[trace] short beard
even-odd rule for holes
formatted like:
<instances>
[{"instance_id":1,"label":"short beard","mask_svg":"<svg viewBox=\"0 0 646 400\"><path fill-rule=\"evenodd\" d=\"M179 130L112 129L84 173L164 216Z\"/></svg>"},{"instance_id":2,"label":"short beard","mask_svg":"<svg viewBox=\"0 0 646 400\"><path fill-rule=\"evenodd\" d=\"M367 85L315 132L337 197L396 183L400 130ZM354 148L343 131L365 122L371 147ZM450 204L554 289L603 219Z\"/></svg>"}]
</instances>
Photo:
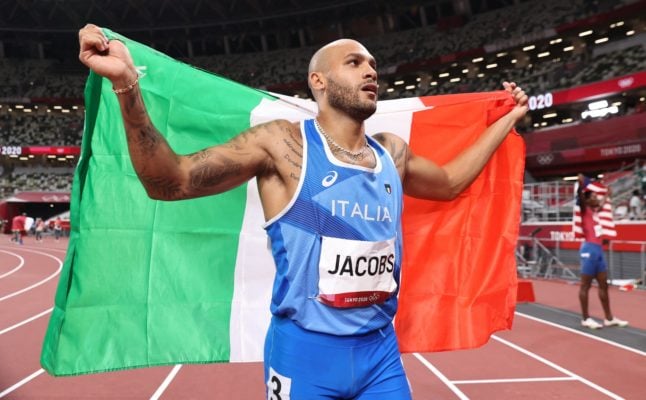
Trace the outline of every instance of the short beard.
<instances>
[{"instance_id":1,"label":"short beard","mask_svg":"<svg viewBox=\"0 0 646 400\"><path fill-rule=\"evenodd\" d=\"M346 113L352 118L358 121L364 121L374 114L376 110L376 104L371 102L362 103L359 98L360 87L353 91L353 89L349 87L345 87L339 84L334 80L328 76L328 88L327 92L329 105Z\"/></svg>"}]
</instances>

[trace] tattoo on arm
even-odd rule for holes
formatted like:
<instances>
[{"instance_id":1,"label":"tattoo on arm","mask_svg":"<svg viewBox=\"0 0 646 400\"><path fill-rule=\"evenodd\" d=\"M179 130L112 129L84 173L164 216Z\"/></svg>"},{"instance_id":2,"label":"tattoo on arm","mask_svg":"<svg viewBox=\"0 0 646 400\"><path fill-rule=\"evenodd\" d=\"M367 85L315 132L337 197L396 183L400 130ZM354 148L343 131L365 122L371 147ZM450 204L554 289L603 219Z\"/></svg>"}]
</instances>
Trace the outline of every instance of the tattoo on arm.
<instances>
[{"instance_id":1,"label":"tattoo on arm","mask_svg":"<svg viewBox=\"0 0 646 400\"><path fill-rule=\"evenodd\" d=\"M405 164L408 157L408 147L404 142L400 143L394 140L390 140L384 134L380 133L372 137L385 147L392 157L395 164L398 168L403 168Z\"/></svg>"},{"instance_id":2,"label":"tattoo on arm","mask_svg":"<svg viewBox=\"0 0 646 400\"><path fill-rule=\"evenodd\" d=\"M232 149L238 151L242 150L247 143L248 143L251 138L258 135L262 129L266 129L264 125L258 125L260 126L255 126L251 128L245 132L233 138L229 141L223 144L224 147L227 147Z\"/></svg>"},{"instance_id":3,"label":"tattoo on arm","mask_svg":"<svg viewBox=\"0 0 646 400\"><path fill-rule=\"evenodd\" d=\"M210 158L209 151L206 149L193 153L188 155L188 156L192 161L196 163L196 164L205 162Z\"/></svg>"},{"instance_id":4,"label":"tattoo on arm","mask_svg":"<svg viewBox=\"0 0 646 400\"><path fill-rule=\"evenodd\" d=\"M189 174L190 179L189 184L190 189L199 191L216 185L224 180L234 176L239 175L242 168L241 164L229 158L208 149L189 155L195 164Z\"/></svg>"},{"instance_id":5,"label":"tattoo on arm","mask_svg":"<svg viewBox=\"0 0 646 400\"><path fill-rule=\"evenodd\" d=\"M149 155L153 153L159 144L160 142L164 140L163 138L155 128L151 125L143 125L139 130L137 138L137 142L141 153Z\"/></svg>"},{"instance_id":6,"label":"tattoo on arm","mask_svg":"<svg viewBox=\"0 0 646 400\"><path fill-rule=\"evenodd\" d=\"M123 115L124 123L129 143L133 145L131 150L134 152L133 157L141 156L147 158L152 158L161 145L167 145L166 141L154 126L148 116L140 93L137 92L131 96L129 96L124 100Z\"/></svg>"},{"instance_id":7,"label":"tattoo on arm","mask_svg":"<svg viewBox=\"0 0 646 400\"><path fill-rule=\"evenodd\" d=\"M287 139L283 139L283 141L290 150L301 159L303 158L302 151L302 145L300 145L297 141L293 142ZM299 150L297 147L300 147L300 152Z\"/></svg>"},{"instance_id":8,"label":"tattoo on arm","mask_svg":"<svg viewBox=\"0 0 646 400\"><path fill-rule=\"evenodd\" d=\"M138 174L139 178L142 182L146 188L154 188L155 192L161 195L163 198L170 199L180 198L183 193L181 186L179 183L171 179L165 178L167 177L154 176L143 174Z\"/></svg>"},{"instance_id":9,"label":"tattoo on arm","mask_svg":"<svg viewBox=\"0 0 646 400\"><path fill-rule=\"evenodd\" d=\"M282 129L289 132L289 135L290 137L294 142L301 150L302 151L303 146L301 140L302 142L302 138L299 136L295 136L293 131L291 130L286 130L288 129L283 127Z\"/></svg>"},{"instance_id":10,"label":"tattoo on arm","mask_svg":"<svg viewBox=\"0 0 646 400\"><path fill-rule=\"evenodd\" d=\"M303 149L303 145L300 137L295 136L293 130L286 127L281 127L282 130L288 134L288 138L284 138L283 141L289 150L289 152L283 156L291 166L295 167L295 171L290 172L289 177L297 182L300 181L300 176L298 172L302 171Z\"/></svg>"},{"instance_id":11,"label":"tattoo on arm","mask_svg":"<svg viewBox=\"0 0 646 400\"><path fill-rule=\"evenodd\" d=\"M289 154L285 154L284 158L286 159L288 163L289 163L293 166L300 169L302 166L301 164L294 160L292 160Z\"/></svg>"},{"instance_id":12,"label":"tattoo on arm","mask_svg":"<svg viewBox=\"0 0 646 400\"><path fill-rule=\"evenodd\" d=\"M240 174L241 167L239 163L228 163L220 166L206 165L199 166L190 171L190 188L197 190L201 190L215 185L219 183L223 180Z\"/></svg>"},{"instance_id":13,"label":"tattoo on arm","mask_svg":"<svg viewBox=\"0 0 646 400\"><path fill-rule=\"evenodd\" d=\"M405 144L398 147L394 142L391 149L391 153L395 162L398 166L405 162L407 158L408 154L408 148Z\"/></svg>"}]
</instances>

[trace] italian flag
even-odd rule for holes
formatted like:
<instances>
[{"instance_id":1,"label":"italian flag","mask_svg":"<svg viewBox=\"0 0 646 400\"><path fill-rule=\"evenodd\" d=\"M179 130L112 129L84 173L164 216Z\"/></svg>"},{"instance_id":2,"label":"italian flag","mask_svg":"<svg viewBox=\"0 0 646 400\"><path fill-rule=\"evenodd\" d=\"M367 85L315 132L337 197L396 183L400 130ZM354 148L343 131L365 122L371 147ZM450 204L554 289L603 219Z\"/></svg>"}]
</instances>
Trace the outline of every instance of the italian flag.
<instances>
[{"instance_id":1,"label":"italian flag","mask_svg":"<svg viewBox=\"0 0 646 400\"><path fill-rule=\"evenodd\" d=\"M264 336L270 319L269 306L274 270L256 185L253 181L221 195L175 202L149 200L131 165L117 99L108 80L91 73L85 90L86 115L82 152L74 177L71 209L72 233L41 355L41 364L51 375L62 376L177 363L261 361ZM521 138L511 133L473 185L453 202L431 202L406 198L403 223L405 252L400 295L400 308L395 321L402 352L431 351L473 347L485 344L492 332L511 327L516 296L515 245L518 231L525 147ZM106 29L110 37L125 41L143 75L140 84L151 118L177 153L184 154L224 142L248 127L279 117L295 121L317 115L314 102L275 95L247 87L182 63ZM367 132L389 131L402 136L416 152L442 164L474 141L485 128L513 106L513 99L504 92L483 93L381 101L376 114L366 122Z\"/></svg>"}]
</instances>

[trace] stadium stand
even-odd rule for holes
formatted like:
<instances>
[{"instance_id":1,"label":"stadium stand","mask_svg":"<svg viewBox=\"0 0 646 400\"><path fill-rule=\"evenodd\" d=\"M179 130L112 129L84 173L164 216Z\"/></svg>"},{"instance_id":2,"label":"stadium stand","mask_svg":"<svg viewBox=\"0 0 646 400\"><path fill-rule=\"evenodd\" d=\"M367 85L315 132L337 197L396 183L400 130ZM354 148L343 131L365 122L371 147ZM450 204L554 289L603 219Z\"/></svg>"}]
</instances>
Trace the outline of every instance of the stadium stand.
<instances>
[{"instance_id":1,"label":"stadium stand","mask_svg":"<svg viewBox=\"0 0 646 400\"><path fill-rule=\"evenodd\" d=\"M297 26L286 28L291 36L310 18L320 18L318 35L312 30L306 31L295 46L293 41L279 40L281 32L269 22L262 24L268 28L228 33L231 46L211 46L206 33L187 24L186 35L162 35L174 31L164 28L165 19L150 34L154 45L164 51L159 38L166 40L168 52L189 63L252 86L284 94L308 97L304 74L309 58L320 42L343 35L360 38L379 60L380 97L384 99L500 89L500 81L508 79L520 82L529 94L565 89L646 71L646 0L598 1L577 0L566 2L557 0L535 1L473 1L463 11L464 1L409 1L396 6L386 2L346 2L335 2L324 15L313 12L323 3L313 2L312 10L296 9ZM82 102L84 82L87 73L73 57L50 57L52 50L34 45L34 37L25 37L32 51L26 56L15 44L18 38L5 30L0 38L0 102L0 144L4 146L54 145L79 146L81 141L83 109ZM570 149L567 144L598 143L593 140L580 141L564 131L554 132L560 141L549 140L551 129L582 124L581 103L558 106L564 116L551 120L543 119L546 110L532 111L519 130L528 134L528 151L533 143L548 143L548 151ZM623 93L616 118L644 111L644 89ZM53 32L58 10L43 4L22 17L33 18L34 26L46 32L37 15L51 15ZM3 191L7 182L27 182L9 171L16 162L38 162L3 158ZM259 6L267 6L265 20L282 21L283 6L293 8L293 4L274 2L276 17L266 3L260 1ZM260 48L246 45L244 37L261 33L268 41ZM123 33L144 42L145 37L127 22ZM60 54L72 55L76 45L74 37L67 36L67 49ZM229 16L231 20L247 18L246 10L239 9L241 14ZM182 46L195 47L192 58L185 56L192 51L177 51ZM11 15L3 22L8 28L19 15ZM114 21L96 21L119 31ZM331 36L321 27L326 24L335 25ZM190 1L179 7L199 6ZM88 8L85 16L93 16L93 8ZM543 137L530 137L534 134L548 133ZM48 181L40 177L28 181ZM585 30L595 31L583 36ZM34 178L43 172L33 172ZM159 9L157 15L166 15Z\"/></svg>"},{"instance_id":2,"label":"stadium stand","mask_svg":"<svg viewBox=\"0 0 646 400\"><path fill-rule=\"evenodd\" d=\"M4 146L30 146L35 145L64 146L80 146L83 126L83 112L66 113L44 111L39 113L37 108L29 112L24 112L24 108L17 108L13 107L12 111L0 112L0 140Z\"/></svg>"}]
</instances>

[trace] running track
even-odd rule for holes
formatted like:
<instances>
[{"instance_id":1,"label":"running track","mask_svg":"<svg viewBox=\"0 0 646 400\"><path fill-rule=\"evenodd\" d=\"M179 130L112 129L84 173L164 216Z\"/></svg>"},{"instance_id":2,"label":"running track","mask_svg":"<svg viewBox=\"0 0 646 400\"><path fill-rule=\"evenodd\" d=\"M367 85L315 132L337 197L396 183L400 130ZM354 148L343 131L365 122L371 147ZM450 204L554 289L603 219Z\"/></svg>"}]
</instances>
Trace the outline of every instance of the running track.
<instances>
[{"instance_id":1,"label":"running track","mask_svg":"<svg viewBox=\"0 0 646 400\"><path fill-rule=\"evenodd\" d=\"M610 295L614 313L631 321L631 328L621 332L614 328L597 332L583 331L572 313L578 311L577 286L537 280L534 284L538 305L553 307L571 319L561 325L517 312L513 330L498 333L480 349L428 354L404 354L404 362L416 400L431 399L643 399L646 374L646 314L646 293L641 291L623 292L612 290ZM43 371L39 364L40 348L51 310L60 268L65 255L65 241L57 242L47 236L44 243L34 243L33 238L27 238L24 246L16 246L5 236L0 238L0 399L221 399L244 400L265 398L261 364L233 364L179 365L54 379ZM643 346L624 346L611 339L615 332L634 334ZM593 288L591 292L591 311L594 316L601 315Z\"/></svg>"}]
</instances>

